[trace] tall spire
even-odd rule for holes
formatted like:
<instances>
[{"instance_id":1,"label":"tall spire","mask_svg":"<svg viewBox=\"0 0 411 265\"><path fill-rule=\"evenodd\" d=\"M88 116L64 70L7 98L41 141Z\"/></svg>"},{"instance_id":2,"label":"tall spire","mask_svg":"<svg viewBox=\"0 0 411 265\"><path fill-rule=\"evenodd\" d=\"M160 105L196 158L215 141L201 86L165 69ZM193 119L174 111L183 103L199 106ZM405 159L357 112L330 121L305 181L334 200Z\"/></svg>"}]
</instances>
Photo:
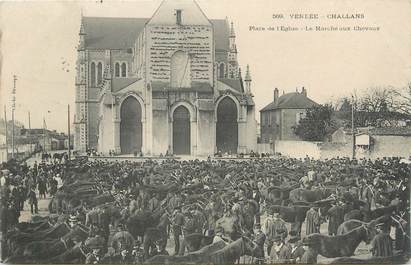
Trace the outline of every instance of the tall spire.
<instances>
[{"instance_id":1,"label":"tall spire","mask_svg":"<svg viewBox=\"0 0 411 265\"><path fill-rule=\"evenodd\" d=\"M250 72L250 68L248 64L247 65L246 70L245 81L244 79L246 86L246 91L244 91L248 94L251 94L251 81L252 81Z\"/></svg>"},{"instance_id":2,"label":"tall spire","mask_svg":"<svg viewBox=\"0 0 411 265\"><path fill-rule=\"evenodd\" d=\"M234 26L233 22L231 22L230 33L230 37L235 37L236 35L235 36Z\"/></svg>"},{"instance_id":3,"label":"tall spire","mask_svg":"<svg viewBox=\"0 0 411 265\"><path fill-rule=\"evenodd\" d=\"M85 48L85 36L86 34L84 24L83 14L83 10L81 8L81 20L79 36L80 36L79 41L78 51L79 50L84 50Z\"/></svg>"},{"instance_id":4,"label":"tall spire","mask_svg":"<svg viewBox=\"0 0 411 265\"><path fill-rule=\"evenodd\" d=\"M246 70L245 81L247 82L248 81L252 81L250 72L250 68L248 64L247 65Z\"/></svg>"}]
</instances>

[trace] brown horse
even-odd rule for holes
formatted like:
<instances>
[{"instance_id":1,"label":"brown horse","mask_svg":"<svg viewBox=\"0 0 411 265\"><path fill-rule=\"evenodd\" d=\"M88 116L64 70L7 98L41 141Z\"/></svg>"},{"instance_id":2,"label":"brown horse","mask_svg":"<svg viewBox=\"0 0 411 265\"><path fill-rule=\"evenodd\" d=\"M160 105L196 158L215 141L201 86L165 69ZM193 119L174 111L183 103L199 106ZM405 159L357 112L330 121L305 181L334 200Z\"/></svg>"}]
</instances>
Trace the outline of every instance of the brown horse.
<instances>
[{"instance_id":1,"label":"brown horse","mask_svg":"<svg viewBox=\"0 0 411 265\"><path fill-rule=\"evenodd\" d=\"M150 264L206 264L209 260L209 256L213 253L223 248L228 244L223 241L219 241L204 247L197 251L186 254L188 255L180 256L157 255L145 261L145 263Z\"/></svg>"},{"instance_id":2,"label":"brown horse","mask_svg":"<svg viewBox=\"0 0 411 265\"><path fill-rule=\"evenodd\" d=\"M229 215L231 216L224 216L216 221L216 231L220 231L225 235L232 240L236 240L241 237L241 235L243 232L240 225L240 221L238 217L234 215Z\"/></svg>"},{"instance_id":3,"label":"brown horse","mask_svg":"<svg viewBox=\"0 0 411 265\"><path fill-rule=\"evenodd\" d=\"M183 242L181 243L179 255L181 256L184 255L185 249L189 253L200 250L203 247L212 243L212 237L207 237L201 233L193 233L185 236L184 237Z\"/></svg>"},{"instance_id":4,"label":"brown horse","mask_svg":"<svg viewBox=\"0 0 411 265\"><path fill-rule=\"evenodd\" d=\"M364 222L360 220L351 219L344 222L338 227L337 231L337 235L341 235L346 234L351 231L363 225L367 225L373 228L376 224L381 223L385 223L390 225L391 223L390 215L384 215L368 223Z\"/></svg>"},{"instance_id":5,"label":"brown horse","mask_svg":"<svg viewBox=\"0 0 411 265\"><path fill-rule=\"evenodd\" d=\"M331 189L324 188L320 188L311 190L300 188L290 190L289 197L292 202L306 201L304 202L312 202L319 201L326 198L333 193Z\"/></svg>"},{"instance_id":6,"label":"brown horse","mask_svg":"<svg viewBox=\"0 0 411 265\"><path fill-rule=\"evenodd\" d=\"M319 234L313 234L309 235L302 240L303 244L308 245L317 251L321 255L328 258L345 257L352 256L359 244L363 241L367 244L372 240L376 233L376 231L374 227L367 224L364 224L359 227L355 229L344 235L330 236Z\"/></svg>"},{"instance_id":7,"label":"brown horse","mask_svg":"<svg viewBox=\"0 0 411 265\"><path fill-rule=\"evenodd\" d=\"M251 240L245 237L241 237L241 238L229 244L222 249L215 252L210 255L208 263L217 264L233 264L240 259L240 257L244 255L253 256L255 254L257 247Z\"/></svg>"}]
</instances>

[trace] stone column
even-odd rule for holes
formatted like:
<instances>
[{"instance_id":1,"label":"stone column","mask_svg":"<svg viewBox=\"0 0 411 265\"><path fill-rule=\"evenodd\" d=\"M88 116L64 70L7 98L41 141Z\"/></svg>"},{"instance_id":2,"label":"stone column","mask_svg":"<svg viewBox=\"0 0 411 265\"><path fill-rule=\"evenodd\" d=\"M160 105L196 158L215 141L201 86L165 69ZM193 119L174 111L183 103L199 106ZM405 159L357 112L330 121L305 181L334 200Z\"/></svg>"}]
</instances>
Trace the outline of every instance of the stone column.
<instances>
[{"instance_id":1,"label":"stone column","mask_svg":"<svg viewBox=\"0 0 411 265\"><path fill-rule=\"evenodd\" d=\"M141 121L142 125L142 145L141 150L144 155L146 152L146 140L145 142L146 136L146 121L144 117L143 117ZM141 106L144 107L144 106L145 105Z\"/></svg>"},{"instance_id":2,"label":"stone column","mask_svg":"<svg viewBox=\"0 0 411 265\"><path fill-rule=\"evenodd\" d=\"M114 127L113 132L114 148L114 152L115 150L116 154L120 154L121 153L120 138L120 124L121 120L119 119L115 119L113 122Z\"/></svg>"},{"instance_id":3,"label":"stone column","mask_svg":"<svg viewBox=\"0 0 411 265\"><path fill-rule=\"evenodd\" d=\"M245 105L240 105L240 116L238 120L238 153L246 153L247 151L247 122L246 116L247 110Z\"/></svg>"},{"instance_id":4,"label":"stone column","mask_svg":"<svg viewBox=\"0 0 411 265\"><path fill-rule=\"evenodd\" d=\"M190 123L190 134L191 150L191 154L192 156L196 156L197 154L197 121L193 120L191 120Z\"/></svg>"},{"instance_id":5,"label":"stone column","mask_svg":"<svg viewBox=\"0 0 411 265\"><path fill-rule=\"evenodd\" d=\"M245 121L242 120L238 122L238 153L246 153L247 151L246 139L247 133L246 129L247 129Z\"/></svg>"}]
</instances>

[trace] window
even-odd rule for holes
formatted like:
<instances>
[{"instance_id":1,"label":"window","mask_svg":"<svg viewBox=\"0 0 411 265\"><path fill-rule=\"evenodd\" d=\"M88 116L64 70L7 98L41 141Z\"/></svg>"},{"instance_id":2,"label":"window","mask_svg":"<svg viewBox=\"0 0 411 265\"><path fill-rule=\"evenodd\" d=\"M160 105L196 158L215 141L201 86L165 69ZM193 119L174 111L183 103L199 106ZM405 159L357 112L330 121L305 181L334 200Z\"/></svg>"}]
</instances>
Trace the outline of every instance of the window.
<instances>
[{"instance_id":1,"label":"window","mask_svg":"<svg viewBox=\"0 0 411 265\"><path fill-rule=\"evenodd\" d=\"M224 63L221 63L219 69L219 78L225 78L225 67Z\"/></svg>"},{"instance_id":2,"label":"window","mask_svg":"<svg viewBox=\"0 0 411 265\"><path fill-rule=\"evenodd\" d=\"M93 61L90 65L90 85L91 87L95 87L96 85L96 66L94 62Z\"/></svg>"},{"instance_id":3,"label":"window","mask_svg":"<svg viewBox=\"0 0 411 265\"><path fill-rule=\"evenodd\" d=\"M182 10L176 10L176 23L177 25L181 25L182 23Z\"/></svg>"},{"instance_id":4,"label":"window","mask_svg":"<svg viewBox=\"0 0 411 265\"><path fill-rule=\"evenodd\" d=\"M126 77L127 75L127 67L126 63L123 62L121 65L121 77Z\"/></svg>"},{"instance_id":5,"label":"window","mask_svg":"<svg viewBox=\"0 0 411 265\"><path fill-rule=\"evenodd\" d=\"M97 85L100 85L102 82L102 64L100 61L97 65Z\"/></svg>"},{"instance_id":6,"label":"window","mask_svg":"<svg viewBox=\"0 0 411 265\"><path fill-rule=\"evenodd\" d=\"M120 65L117 61L117 63L115 63L115 77L119 77L120 75Z\"/></svg>"},{"instance_id":7,"label":"window","mask_svg":"<svg viewBox=\"0 0 411 265\"><path fill-rule=\"evenodd\" d=\"M297 113L296 116L296 124L299 124L300 120L304 118L305 117L305 113L303 112L299 112L301 113Z\"/></svg>"},{"instance_id":8,"label":"window","mask_svg":"<svg viewBox=\"0 0 411 265\"><path fill-rule=\"evenodd\" d=\"M171 87L190 87L191 85L191 71L190 60L189 56L186 52L180 51L176 51L171 58Z\"/></svg>"}]
</instances>

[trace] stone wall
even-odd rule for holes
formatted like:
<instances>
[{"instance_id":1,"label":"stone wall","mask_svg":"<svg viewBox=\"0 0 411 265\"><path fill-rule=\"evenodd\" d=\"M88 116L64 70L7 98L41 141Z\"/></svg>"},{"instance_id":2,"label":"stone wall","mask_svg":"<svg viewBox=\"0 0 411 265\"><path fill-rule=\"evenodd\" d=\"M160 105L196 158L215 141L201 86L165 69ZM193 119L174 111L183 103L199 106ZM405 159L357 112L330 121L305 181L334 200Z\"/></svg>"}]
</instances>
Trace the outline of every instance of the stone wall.
<instances>
[{"instance_id":1,"label":"stone wall","mask_svg":"<svg viewBox=\"0 0 411 265\"><path fill-rule=\"evenodd\" d=\"M317 159L321 159L321 154L319 146L321 144L316 142L301 141L283 140L278 140L280 141L275 141L275 151L276 153L280 153L285 156L296 158L304 158L307 156Z\"/></svg>"},{"instance_id":2,"label":"stone wall","mask_svg":"<svg viewBox=\"0 0 411 265\"><path fill-rule=\"evenodd\" d=\"M303 109L282 109L281 112L281 125L280 123L281 131L281 140L300 140L300 138L295 134L293 129L292 127L297 125L296 118L297 113L305 112L307 110Z\"/></svg>"},{"instance_id":3,"label":"stone wall","mask_svg":"<svg viewBox=\"0 0 411 265\"><path fill-rule=\"evenodd\" d=\"M312 157L318 159L328 159L338 157L352 157L352 140L347 138L347 143L332 143L328 142L322 143L318 142L298 141L275 141L275 152L279 152L283 155L298 158L302 158L306 156ZM403 157L407 158L411 156L411 136L388 136L374 135L372 138L372 146L368 149L364 149L360 147L356 146L356 158L369 158L373 159L385 157Z\"/></svg>"},{"instance_id":4,"label":"stone wall","mask_svg":"<svg viewBox=\"0 0 411 265\"><path fill-rule=\"evenodd\" d=\"M213 85L213 34L211 26L152 26L148 25L146 28L146 34L148 57L147 65L148 73L148 81L155 81L170 82L170 60L172 55L177 51L187 52L190 56L191 74L191 81L198 82L207 82Z\"/></svg>"}]
</instances>

